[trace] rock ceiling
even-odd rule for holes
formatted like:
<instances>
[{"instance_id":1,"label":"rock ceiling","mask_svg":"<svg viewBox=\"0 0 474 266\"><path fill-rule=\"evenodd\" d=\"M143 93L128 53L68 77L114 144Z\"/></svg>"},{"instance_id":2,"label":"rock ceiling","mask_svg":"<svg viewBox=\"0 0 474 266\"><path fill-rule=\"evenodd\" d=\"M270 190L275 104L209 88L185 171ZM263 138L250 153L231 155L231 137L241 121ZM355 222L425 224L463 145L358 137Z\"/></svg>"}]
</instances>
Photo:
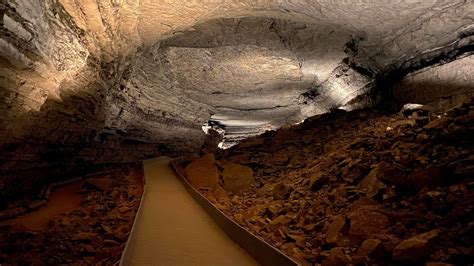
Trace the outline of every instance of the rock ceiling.
<instances>
[{"instance_id":1,"label":"rock ceiling","mask_svg":"<svg viewBox=\"0 0 474 266\"><path fill-rule=\"evenodd\" d=\"M311 0L289 1L251 0L243 1L117 0L2 0L0 4L2 12L0 46L1 138L4 160L1 168L8 169L35 160L57 158L70 158L76 162L116 162L163 154L176 155L194 153L204 140L201 125L210 119L225 125L230 138L239 138L282 126L300 122L307 117L336 108L350 109L370 104L376 83L381 78L402 75L472 50L474 7L473 1L321 1Z\"/></svg>"}]
</instances>

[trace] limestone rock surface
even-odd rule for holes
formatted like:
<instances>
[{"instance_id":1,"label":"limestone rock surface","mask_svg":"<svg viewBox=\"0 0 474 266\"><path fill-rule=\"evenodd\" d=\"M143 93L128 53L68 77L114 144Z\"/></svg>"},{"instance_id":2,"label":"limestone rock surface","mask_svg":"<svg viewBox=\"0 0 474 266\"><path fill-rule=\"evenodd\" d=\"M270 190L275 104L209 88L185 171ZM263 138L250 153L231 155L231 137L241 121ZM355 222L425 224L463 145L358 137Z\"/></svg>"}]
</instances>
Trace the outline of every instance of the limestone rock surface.
<instances>
[{"instance_id":1,"label":"limestone rock surface","mask_svg":"<svg viewBox=\"0 0 474 266\"><path fill-rule=\"evenodd\" d=\"M0 174L6 197L31 189L17 181L21 179L28 183L46 183L67 175L78 174L91 166L137 161L160 155L177 156L197 154L205 136L201 128L206 121L224 129L224 147L267 131L302 122L306 118L340 108L347 110L372 106L388 94L388 84L395 83L398 102L417 101L430 104L438 108L456 103L472 93L472 12L474 4L470 1L383 1L341 2L316 0L288 1L189 1L43 0L5 0L0 3L0 145ZM442 97L446 103L438 107L435 101ZM401 77L413 72L398 84Z\"/></svg>"},{"instance_id":2,"label":"limestone rock surface","mask_svg":"<svg viewBox=\"0 0 474 266\"><path fill-rule=\"evenodd\" d=\"M252 184L255 182L252 169L250 167L233 163L229 163L224 166L223 174L224 188L229 191L236 193L246 191L250 189Z\"/></svg>"}]
</instances>

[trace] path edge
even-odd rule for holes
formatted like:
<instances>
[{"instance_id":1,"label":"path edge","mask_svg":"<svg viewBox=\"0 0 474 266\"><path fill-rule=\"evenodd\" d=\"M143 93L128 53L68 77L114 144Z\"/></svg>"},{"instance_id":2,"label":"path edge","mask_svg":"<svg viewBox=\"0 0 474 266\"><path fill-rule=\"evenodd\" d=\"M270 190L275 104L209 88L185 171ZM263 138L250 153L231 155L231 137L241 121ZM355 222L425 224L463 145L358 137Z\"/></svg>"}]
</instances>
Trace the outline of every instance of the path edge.
<instances>
[{"instance_id":1,"label":"path edge","mask_svg":"<svg viewBox=\"0 0 474 266\"><path fill-rule=\"evenodd\" d=\"M145 175L145 164L146 163L142 162L143 180L143 191L142 195L140 199L140 203L133 222L132 227L129 234L119 262L114 265L125 266L131 265L131 259L132 261L130 250L130 243L133 235L136 230L137 220L141 217L142 213L142 205L143 205L146 193L146 189L147 185Z\"/></svg>"},{"instance_id":2,"label":"path edge","mask_svg":"<svg viewBox=\"0 0 474 266\"><path fill-rule=\"evenodd\" d=\"M266 242L261 238L255 235L234 221L220 210L213 205L213 204L191 185L185 177L183 170L179 165L180 162L186 161L185 157L170 160L170 165L178 178L198 204L204 209L213 220L226 234L230 238L253 257L261 266L287 266L300 265L300 264Z\"/></svg>"}]
</instances>

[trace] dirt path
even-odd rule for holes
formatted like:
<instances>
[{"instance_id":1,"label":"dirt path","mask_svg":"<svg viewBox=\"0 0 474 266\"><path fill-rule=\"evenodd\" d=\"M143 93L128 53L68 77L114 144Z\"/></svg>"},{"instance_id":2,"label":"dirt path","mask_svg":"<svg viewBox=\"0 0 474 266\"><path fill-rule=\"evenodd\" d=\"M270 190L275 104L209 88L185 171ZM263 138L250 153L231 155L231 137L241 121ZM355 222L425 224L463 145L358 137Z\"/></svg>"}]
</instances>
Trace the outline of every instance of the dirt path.
<instances>
[{"instance_id":1,"label":"dirt path","mask_svg":"<svg viewBox=\"0 0 474 266\"><path fill-rule=\"evenodd\" d=\"M81 202L84 198L84 195L79 193L84 182L82 179L78 181L55 188L52 192L47 205L37 210L18 217L13 219L1 222L0 225L11 224L20 224L25 226L31 230L41 230L45 228L50 220L57 216L71 211L79 207Z\"/></svg>"},{"instance_id":2,"label":"dirt path","mask_svg":"<svg viewBox=\"0 0 474 266\"><path fill-rule=\"evenodd\" d=\"M244 251L227 237L198 204L191 197L169 167L169 158L161 158L144 161L146 185L146 192L140 216L137 222L135 230L130 241L128 250L125 255L123 265L204 265L208 266L217 265L221 266L234 265L238 266L257 265L255 261Z\"/></svg>"}]
</instances>

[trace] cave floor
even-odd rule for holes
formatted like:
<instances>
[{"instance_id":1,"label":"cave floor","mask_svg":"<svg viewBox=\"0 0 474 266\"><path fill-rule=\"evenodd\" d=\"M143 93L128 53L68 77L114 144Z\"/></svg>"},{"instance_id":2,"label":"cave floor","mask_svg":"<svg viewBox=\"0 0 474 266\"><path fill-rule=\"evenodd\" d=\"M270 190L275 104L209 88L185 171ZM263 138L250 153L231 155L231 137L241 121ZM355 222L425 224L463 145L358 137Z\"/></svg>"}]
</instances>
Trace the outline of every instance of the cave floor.
<instances>
[{"instance_id":1,"label":"cave floor","mask_svg":"<svg viewBox=\"0 0 474 266\"><path fill-rule=\"evenodd\" d=\"M229 239L197 203L191 197L177 178L170 167L168 158L162 157L156 159L148 160L144 162L146 184L141 213L135 225L135 230L131 237L128 249L124 257L124 265L252 265L257 265L255 261L243 250Z\"/></svg>"},{"instance_id":2,"label":"cave floor","mask_svg":"<svg viewBox=\"0 0 474 266\"><path fill-rule=\"evenodd\" d=\"M16 218L0 222L0 226L18 224L25 226L31 230L41 230L45 229L51 220L56 217L79 208L81 201L85 198L84 194L80 193L85 182L83 179L75 182L59 187L53 191L47 205L33 212L20 216Z\"/></svg>"},{"instance_id":3,"label":"cave floor","mask_svg":"<svg viewBox=\"0 0 474 266\"><path fill-rule=\"evenodd\" d=\"M113 171L100 172L90 174L82 180L54 188L46 206L14 219L4 221L0 223L0 265L115 265L119 262L138 208L143 190L143 173L141 164L115 165Z\"/></svg>"}]
</instances>

